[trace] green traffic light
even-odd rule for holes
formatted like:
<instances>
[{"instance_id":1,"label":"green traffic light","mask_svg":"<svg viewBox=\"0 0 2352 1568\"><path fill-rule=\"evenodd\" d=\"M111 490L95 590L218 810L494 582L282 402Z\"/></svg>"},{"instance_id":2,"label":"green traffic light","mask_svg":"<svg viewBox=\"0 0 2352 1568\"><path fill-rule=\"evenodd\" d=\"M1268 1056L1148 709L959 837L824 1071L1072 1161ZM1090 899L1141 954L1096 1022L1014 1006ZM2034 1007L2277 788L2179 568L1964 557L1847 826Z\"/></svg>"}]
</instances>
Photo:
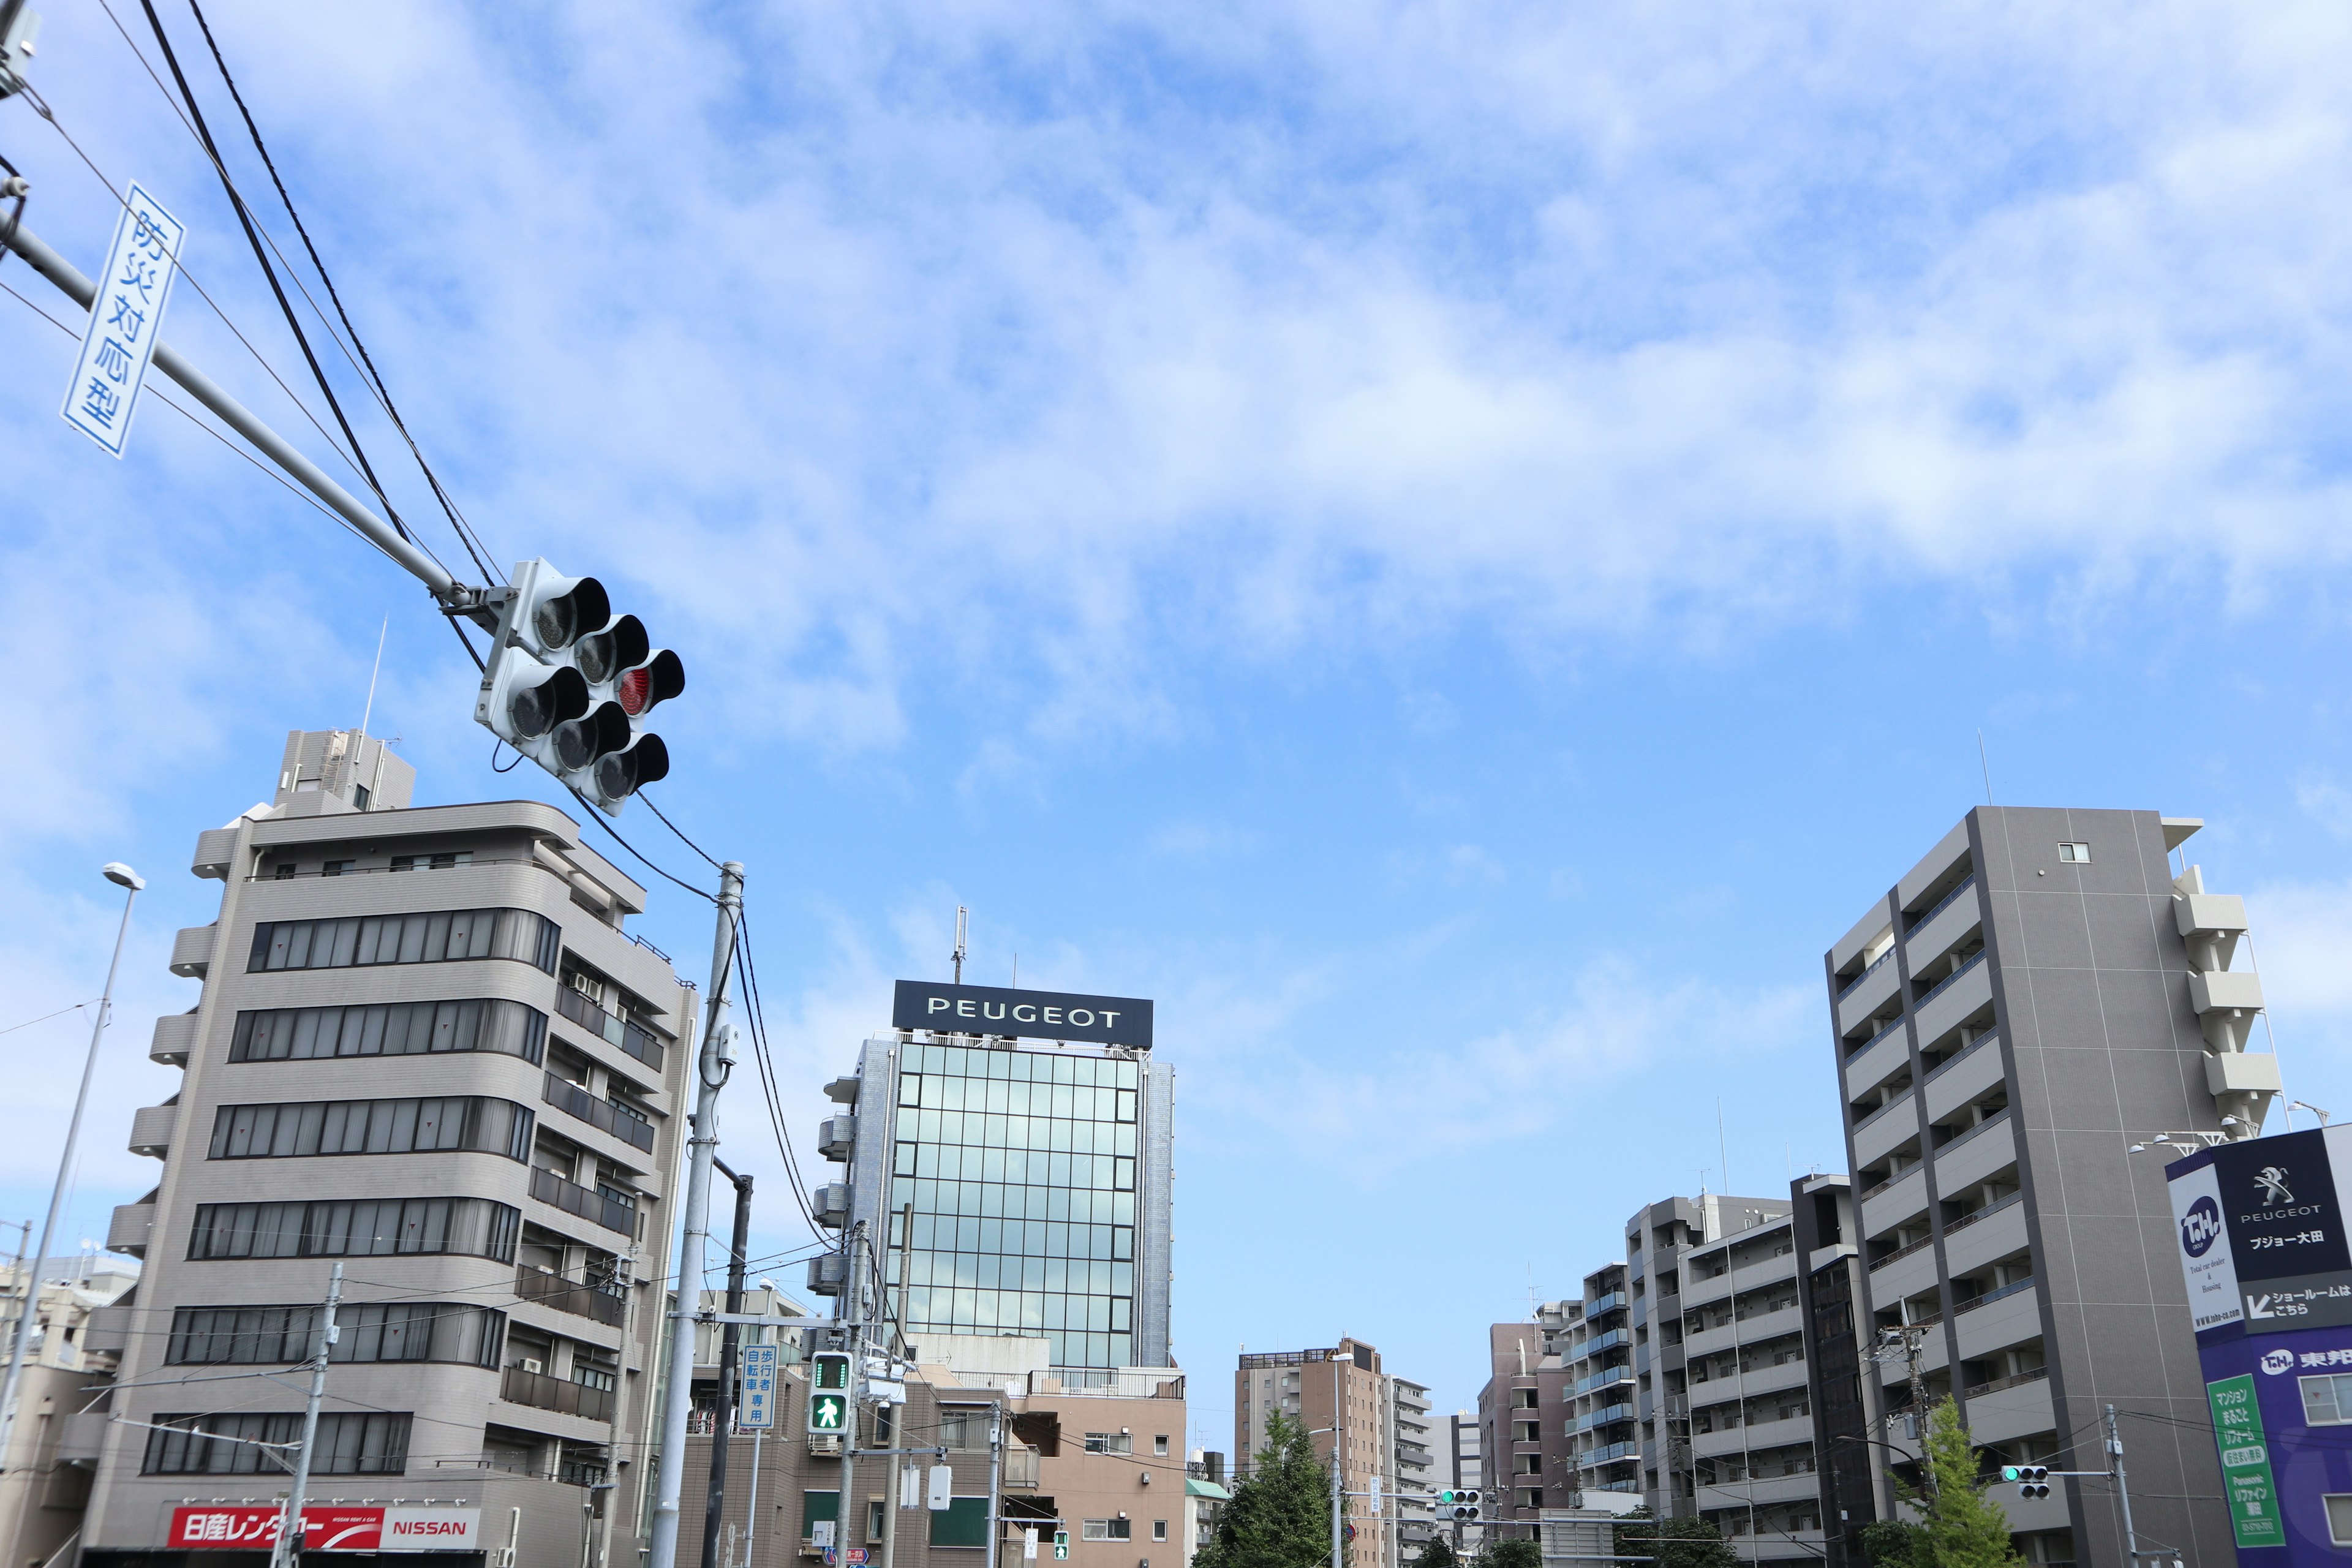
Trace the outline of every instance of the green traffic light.
<instances>
[{"instance_id":1,"label":"green traffic light","mask_svg":"<svg viewBox=\"0 0 2352 1568\"><path fill-rule=\"evenodd\" d=\"M2001 1472L2002 1479L2006 1482L2016 1482L2021 1479L2022 1468L2014 1466L2005 1467Z\"/></svg>"}]
</instances>

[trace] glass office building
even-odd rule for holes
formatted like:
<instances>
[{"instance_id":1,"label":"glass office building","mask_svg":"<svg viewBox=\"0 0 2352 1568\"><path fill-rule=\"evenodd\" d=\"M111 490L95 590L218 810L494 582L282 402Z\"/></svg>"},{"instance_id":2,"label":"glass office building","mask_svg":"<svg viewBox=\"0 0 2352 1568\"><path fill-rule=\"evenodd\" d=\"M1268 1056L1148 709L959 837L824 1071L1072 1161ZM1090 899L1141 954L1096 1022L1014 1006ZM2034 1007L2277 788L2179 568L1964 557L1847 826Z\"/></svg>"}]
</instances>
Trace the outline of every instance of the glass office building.
<instances>
[{"instance_id":1,"label":"glass office building","mask_svg":"<svg viewBox=\"0 0 2352 1568\"><path fill-rule=\"evenodd\" d=\"M1034 1048L905 1032L867 1040L857 1077L837 1081L831 1091L855 1116L828 1122L827 1153L849 1158L847 1220L866 1220L869 1239L887 1242L886 1273L897 1299L903 1271L906 1331L919 1346L924 1333L1040 1336L1051 1341L1053 1365L1076 1370L1167 1365L1171 1070L1144 1052L1090 1047Z\"/></svg>"}]
</instances>

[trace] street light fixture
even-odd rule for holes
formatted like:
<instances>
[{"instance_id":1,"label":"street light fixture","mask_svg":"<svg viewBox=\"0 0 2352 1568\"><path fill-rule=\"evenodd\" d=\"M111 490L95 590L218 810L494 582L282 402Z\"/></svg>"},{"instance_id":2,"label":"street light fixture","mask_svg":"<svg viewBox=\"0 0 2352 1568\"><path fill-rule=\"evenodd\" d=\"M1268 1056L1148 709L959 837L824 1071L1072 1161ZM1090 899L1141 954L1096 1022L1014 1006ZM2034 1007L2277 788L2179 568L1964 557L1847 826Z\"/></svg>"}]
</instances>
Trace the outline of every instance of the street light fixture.
<instances>
[{"instance_id":1,"label":"street light fixture","mask_svg":"<svg viewBox=\"0 0 2352 1568\"><path fill-rule=\"evenodd\" d=\"M111 861L100 868L105 879L126 889L123 911L93 1026L92 1036L38 1247L34 1250L24 1283L26 1293L4 1385L0 1385L0 1468L4 1468L15 1420L23 1368L32 1331L37 1321L39 1275L54 1234L76 1155L79 1133L88 1100L102 1035L110 1011L110 999L136 895L145 885L142 879L126 864Z\"/></svg>"}]
</instances>

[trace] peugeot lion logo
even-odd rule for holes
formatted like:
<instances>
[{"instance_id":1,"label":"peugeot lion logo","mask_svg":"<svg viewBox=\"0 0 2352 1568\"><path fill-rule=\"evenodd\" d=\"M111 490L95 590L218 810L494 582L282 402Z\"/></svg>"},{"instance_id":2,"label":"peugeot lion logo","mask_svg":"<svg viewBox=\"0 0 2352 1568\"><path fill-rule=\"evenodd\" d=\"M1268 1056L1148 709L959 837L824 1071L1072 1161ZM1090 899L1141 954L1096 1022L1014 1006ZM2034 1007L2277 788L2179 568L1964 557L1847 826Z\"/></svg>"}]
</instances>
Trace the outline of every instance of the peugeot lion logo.
<instances>
[{"instance_id":1,"label":"peugeot lion logo","mask_svg":"<svg viewBox=\"0 0 2352 1568\"><path fill-rule=\"evenodd\" d=\"M2190 1258L2202 1258L2222 1233L2222 1222L2218 1205L2211 1197L2200 1196L2191 1205L2180 1223L2181 1239L2184 1249Z\"/></svg>"},{"instance_id":2,"label":"peugeot lion logo","mask_svg":"<svg viewBox=\"0 0 2352 1568\"><path fill-rule=\"evenodd\" d=\"M2286 1184L2286 1173L2279 1166L2267 1166L2253 1177L2262 1192L2261 1202L2265 1205L2290 1204L2295 1201Z\"/></svg>"}]
</instances>

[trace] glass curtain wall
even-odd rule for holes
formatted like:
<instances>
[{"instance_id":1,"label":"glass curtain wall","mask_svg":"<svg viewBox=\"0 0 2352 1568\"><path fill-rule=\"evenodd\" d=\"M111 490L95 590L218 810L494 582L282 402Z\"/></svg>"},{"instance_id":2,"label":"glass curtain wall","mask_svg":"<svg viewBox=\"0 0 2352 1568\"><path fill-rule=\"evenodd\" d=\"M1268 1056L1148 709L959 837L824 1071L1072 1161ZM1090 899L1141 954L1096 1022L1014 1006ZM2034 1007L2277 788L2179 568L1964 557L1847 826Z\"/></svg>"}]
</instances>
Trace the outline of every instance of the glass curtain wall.
<instances>
[{"instance_id":1,"label":"glass curtain wall","mask_svg":"<svg viewBox=\"0 0 2352 1568\"><path fill-rule=\"evenodd\" d=\"M906 1329L919 1342L922 1331L1042 1336L1051 1341L1054 1366L1112 1369L1132 1363L1139 1067L1129 1059L910 1043L903 1047L889 1199L889 1279L897 1284L909 1205L912 1227Z\"/></svg>"}]
</instances>

